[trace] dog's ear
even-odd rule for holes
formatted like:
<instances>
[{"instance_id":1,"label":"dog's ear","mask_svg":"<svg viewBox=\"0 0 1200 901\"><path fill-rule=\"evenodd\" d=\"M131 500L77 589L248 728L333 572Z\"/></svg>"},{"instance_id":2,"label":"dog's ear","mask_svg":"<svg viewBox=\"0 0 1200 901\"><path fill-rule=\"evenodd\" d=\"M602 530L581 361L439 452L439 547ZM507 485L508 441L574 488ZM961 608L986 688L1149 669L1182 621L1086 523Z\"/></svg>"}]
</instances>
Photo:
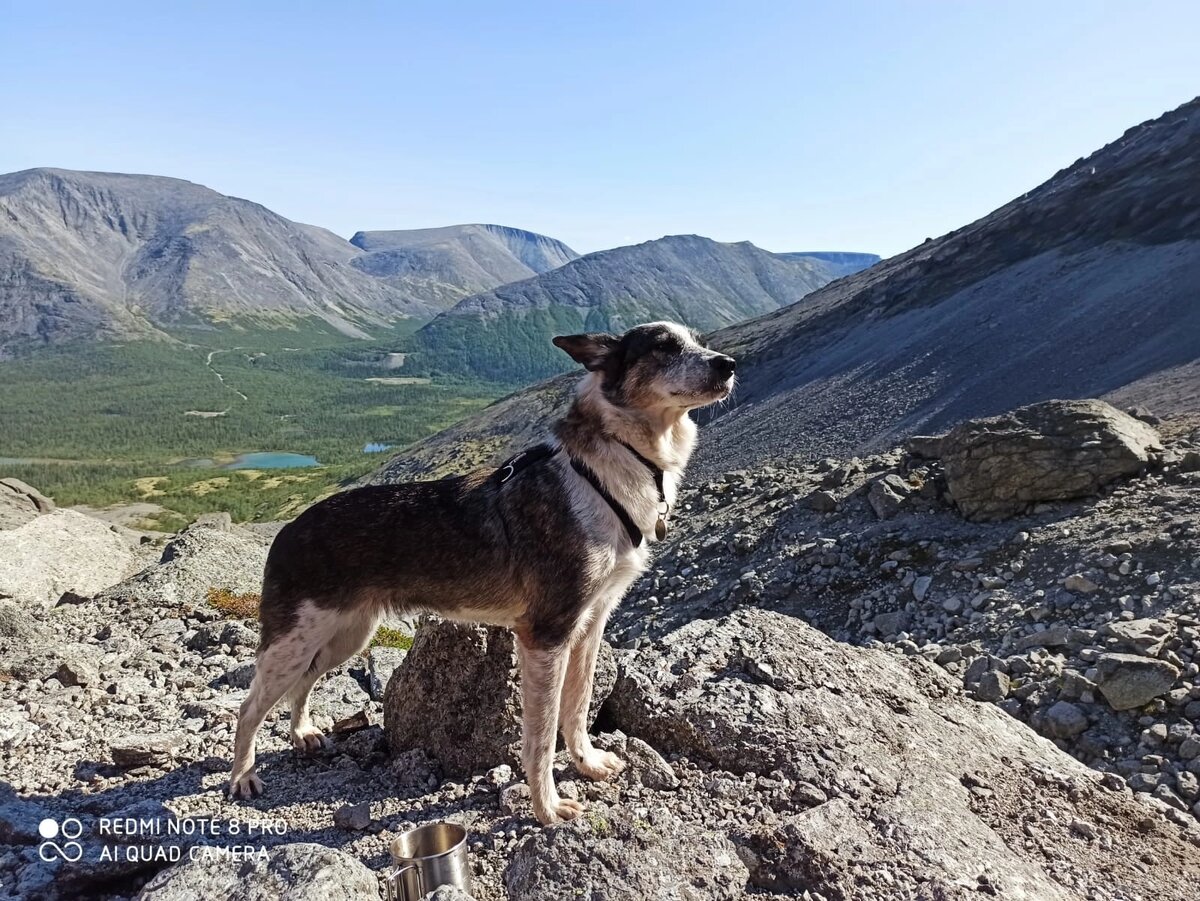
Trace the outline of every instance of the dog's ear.
<instances>
[{"instance_id":1,"label":"dog's ear","mask_svg":"<svg viewBox=\"0 0 1200 901\"><path fill-rule=\"evenodd\" d=\"M564 351L574 360L590 371L595 371L602 368L608 355L617 345L619 339L607 333L586 333L567 336L557 336L553 338L553 344Z\"/></svg>"}]
</instances>

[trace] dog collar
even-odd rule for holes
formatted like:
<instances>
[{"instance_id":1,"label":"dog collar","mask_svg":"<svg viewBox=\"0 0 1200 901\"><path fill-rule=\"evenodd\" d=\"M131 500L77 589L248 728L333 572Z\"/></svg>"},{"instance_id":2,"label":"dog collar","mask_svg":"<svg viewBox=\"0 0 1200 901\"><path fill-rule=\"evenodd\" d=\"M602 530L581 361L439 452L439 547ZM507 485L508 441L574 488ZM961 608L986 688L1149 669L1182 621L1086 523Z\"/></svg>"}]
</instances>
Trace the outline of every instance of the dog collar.
<instances>
[{"instance_id":1,"label":"dog collar","mask_svg":"<svg viewBox=\"0 0 1200 901\"><path fill-rule=\"evenodd\" d=\"M657 541L662 541L667 533L667 522L670 512L670 506L666 500L664 483L665 479L664 470L629 444L618 439L619 443L623 445L633 456L649 470L653 476L658 496L657 519L655 526L655 536Z\"/></svg>"}]
</instances>

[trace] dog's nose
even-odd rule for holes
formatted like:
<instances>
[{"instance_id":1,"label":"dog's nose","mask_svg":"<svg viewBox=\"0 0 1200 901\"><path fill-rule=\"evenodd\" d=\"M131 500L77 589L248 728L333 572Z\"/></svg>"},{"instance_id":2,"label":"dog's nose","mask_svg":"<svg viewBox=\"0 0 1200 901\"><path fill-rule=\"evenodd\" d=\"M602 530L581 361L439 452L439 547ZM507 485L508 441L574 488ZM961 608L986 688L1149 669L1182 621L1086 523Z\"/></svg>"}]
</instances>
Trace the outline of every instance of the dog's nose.
<instances>
[{"instance_id":1,"label":"dog's nose","mask_svg":"<svg viewBox=\"0 0 1200 901\"><path fill-rule=\"evenodd\" d=\"M711 359L710 364L714 370L724 378L728 378L734 374L736 367L736 361L731 356L721 355Z\"/></svg>"}]
</instances>

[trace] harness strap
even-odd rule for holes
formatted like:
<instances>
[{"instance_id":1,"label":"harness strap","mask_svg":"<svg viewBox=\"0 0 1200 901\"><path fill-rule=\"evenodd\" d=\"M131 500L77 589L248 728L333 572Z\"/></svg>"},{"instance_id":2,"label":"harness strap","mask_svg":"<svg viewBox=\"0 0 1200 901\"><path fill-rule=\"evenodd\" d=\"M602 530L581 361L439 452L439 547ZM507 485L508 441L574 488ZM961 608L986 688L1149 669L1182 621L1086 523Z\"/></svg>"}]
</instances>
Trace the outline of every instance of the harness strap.
<instances>
[{"instance_id":1,"label":"harness strap","mask_svg":"<svg viewBox=\"0 0 1200 901\"><path fill-rule=\"evenodd\" d=\"M643 534L626 509L609 493L593 470L581 461L571 457L571 465L584 479L588 481L600 496L611 508L626 530L634 548L640 547L644 539Z\"/></svg>"},{"instance_id":2,"label":"harness strap","mask_svg":"<svg viewBox=\"0 0 1200 901\"><path fill-rule=\"evenodd\" d=\"M577 473L584 478L610 507L625 529L634 548L640 547L644 540L645 536L625 507L613 497L593 470L580 460L570 456L570 463ZM492 474L498 485L503 485L529 467L556 454L563 449L561 445L544 443L525 450L511 457ZM666 505L662 470L629 445L620 441L644 465L654 474L655 484L658 492L660 508ZM665 534L665 517L668 511L659 509L659 524L655 531L660 541Z\"/></svg>"}]
</instances>

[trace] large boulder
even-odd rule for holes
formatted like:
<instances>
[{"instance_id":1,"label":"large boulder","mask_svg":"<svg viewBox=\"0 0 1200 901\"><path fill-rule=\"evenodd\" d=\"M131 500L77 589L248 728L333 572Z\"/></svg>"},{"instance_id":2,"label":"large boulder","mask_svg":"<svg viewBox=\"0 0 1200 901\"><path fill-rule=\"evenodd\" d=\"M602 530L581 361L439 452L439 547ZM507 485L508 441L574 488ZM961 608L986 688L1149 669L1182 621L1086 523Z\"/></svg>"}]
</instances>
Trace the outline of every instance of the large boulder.
<instances>
[{"instance_id":1,"label":"large boulder","mask_svg":"<svg viewBox=\"0 0 1200 901\"><path fill-rule=\"evenodd\" d=\"M941 441L941 453L950 494L965 518L980 521L1001 519L1021 513L1034 504L1089 496L1116 479L1138 473L1162 451L1161 440L1155 429L1100 400L1053 400L1027 406L995 417L968 421L957 426Z\"/></svg>"},{"instance_id":2,"label":"large boulder","mask_svg":"<svg viewBox=\"0 0 1200 901\"><path fill-rule=\"evenodd\" d=\"M618 683L605 708L614 725L658 748L738 774L772 774L802 788L805 803L779 821L744 837L753 883L771 890L858 899L997 897L1049 901L1061 899L1147 897L1192 900L1200 873L1200 830L1169 819L1164 808L1137 802L1127 791L1108 789L1102 778L996 707L963 698L952 677L918 655L908 657L836 643L798 619L759 609L744 609L719 620L697 620L662 638L656 645L621 657ZM1138 862L1146 855L1173 862L1170 868L1148 868ZM1119 843L1120 855L1105 849L1105 842Z\"/></svg>"},{"instance_id":3,"label":"large boulder","mask_svg":"<svg viewBox=\"0 0 1200 901\"><path fill-rule=\"evenodd\" d=\"M0 531L16 528L56 508L52 500L22 481L14 478L0 478Z\"/></svg>"},{"instance_id":4,"label":"large boulder","mask_svg":"<svg viewBox=\"0 0 1200 901\"><path fill-rule=\"evenodd\" d=\"M268 539L248 530L224 527L219 522L215 525L198 523L183 531L167 544L157 565L148 568L106 592L106 596L132 603L151 601L162 606L177 605L198 606L206 603L212 589L223 589L235 595L257 594L261 591L263 574L269 543Z\"/></svg>"},{"instance_id":5,"label":"large boulder","mask_svg":"<svg viewBox=\"0 0 1200 901\"><path fill-rule=\"evenodd\" d=\"M657 808L641 818L626 810L596 810L562 827L535 832L516 849L504 874L508 901L560 901L572 898L604 899L608 901L736 901L744 896L748 872L731 841L723 834L689 826L665 808Z\"/></svg>"},{"instance_id":6,"label":"large boulder","mask_svg":"<svg viewBox=\"0 0 1200 901\"><path fill-rule=\"evenodd\" d=\"M215 848L210 855L198 850L190 860L159 873L146 885L138 896L139 901L208 901L219 898L225 901L273 901L284 898L294 901L358 901L379 896L379 880L375 873L356 858L344 852L310 842L283 845L245 859L235 855L219 853Z\"/></svg>"},{"instance_id":7,"label":"large boulder","mask_svg":"<svg viewBox=\"0 0 1200 901\"><path fill-rule=\"evenodd\" d=\"M138 570L144 562L135 547L107 524L71 510L56 510L31 520L20 527L0 532L0 598L10 598L19 603L39 608L50 608L66 593L89 597L119 582Z\"/></svg>"},{"instance_id":8,"label":"large boulder","mask_svg":"<svg viewBox=\"0 0 1200 901\"><path fill-rule=\"evenodd\" d=\"M461 777L487 770L503 763L518 764L521 708L515 639L509 630L428 619L418 626L411 649L392 675L384 694L384 724L389 746L394 754L417 748L426 750L439 762L446 776ZM612 689L616 676L613 653L607 644L601 642L590 717L591 722Z\"/></svg>"},{"instance_id":9,"label":"large boulder","mask_svg":"<svg viewBox=\"0 0 1200 901\"><path fill-rule=\"evenodd\" d=\"M1129 710L1143 706L1169 691L1180 674L1180 670L1168 661L1122 653L1108 653L1100 655L1096 663L1096 682L1100 691L1114 710Z\"/></svg>"}]
</instances>

